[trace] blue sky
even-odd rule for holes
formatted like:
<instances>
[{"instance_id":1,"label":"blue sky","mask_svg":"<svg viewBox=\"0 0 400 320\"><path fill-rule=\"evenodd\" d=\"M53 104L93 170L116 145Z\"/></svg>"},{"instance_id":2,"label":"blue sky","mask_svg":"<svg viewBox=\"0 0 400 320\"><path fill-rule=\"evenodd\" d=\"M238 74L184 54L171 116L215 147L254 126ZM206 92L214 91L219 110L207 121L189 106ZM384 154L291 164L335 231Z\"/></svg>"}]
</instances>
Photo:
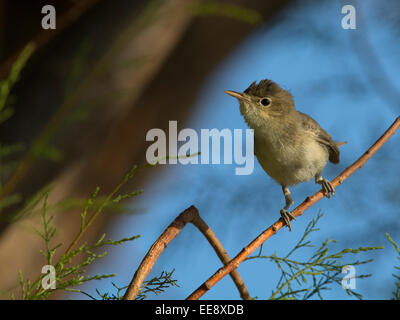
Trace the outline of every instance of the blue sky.
<instances>
[{"instance_id":1,"label":"blue sky","mask_svg":"<svg viewBox=\"0 0 400 320\"><path fill-rule=\"evenodd\" d=\"M186 124L178 124L178 129L189 128L247 129L246 124L240 114L237 101L225 94L224 90L244 91L253 80L271 79L292 93L297 109L310 115L337 140L349 142L341 150L341 161L339 165L328 164L324 172L325 177L332 179L353 162L386 130L399 113L399 105L394 105L376 88L378 84L367 77L367 70L373 70L374 66L365 64L359 54L355 54L357 44L354 37L368 37L386 75L379 70L374 74L377 82L384 75L395 88L400 88L400 79L398 75L400 46L394 40L398 36L392 28L390 17L382 22L382 2L364 1L358 3L356 9L361 10L367 25L357 25L357 30L345 30L341 28L341 2L329 1L305 1L291 6L272 24L266 24L254 30L226 59L210 76L199 93L192 116ZM145 253L170 222L183 210L193 204L216 234L230 255L234 256L263 230L277 219L284 202L280 187L265 174L256 160L253 175L235 176L235 165L167 165L143 187L144 194L134 199L132 205L142 210L142 214L121 216L108 232L108 236L114 239L140 234L141 238L130 243L111 249L107 257L92 269L90 273L118 273L117 278L87 284L82 290L92 294L97 287L101 292L112 291L111 280L121 286L128 284ZM373 246L385 246L385 250L359 255L359 259L375 258L373 263L355 268L358 274L371 273L372 278L357 280L357 289L366 299L388 299L394 289L393 273L396 262L395 253L385 236L386 231L399 243L400 188L398 160L400 156L400 137L398 133L360 170L338 188L334 198L321 200L292 224L293 231L283 230L264 244L263 254L285 255L299 239L308 223L320 210L325 213L319 224L320 231L310 237L318 245L327 238L336 239L337 243L331 246L333 252L348 247ZM163 270L175 270L174 276L181 288L169 288L166 293L152 298L158 299L184 299L222 265L204 238L193 226L188 225L161 255L149 277L156 276ZM279 272L271 262L260 260L244 262L238 269L252 295L262 299L267 298L275 287ZM239 299L239 295L228 275L205 295L203 299ZM295 204L301 203L305 197L318 191L320 187L311 181L297 186L291 189ZM340 286L333 285L323 296L328 299L344 299L348 296ZM314 250L304 249L296 258L307 256Z\"/></svg>"}]
</instances>

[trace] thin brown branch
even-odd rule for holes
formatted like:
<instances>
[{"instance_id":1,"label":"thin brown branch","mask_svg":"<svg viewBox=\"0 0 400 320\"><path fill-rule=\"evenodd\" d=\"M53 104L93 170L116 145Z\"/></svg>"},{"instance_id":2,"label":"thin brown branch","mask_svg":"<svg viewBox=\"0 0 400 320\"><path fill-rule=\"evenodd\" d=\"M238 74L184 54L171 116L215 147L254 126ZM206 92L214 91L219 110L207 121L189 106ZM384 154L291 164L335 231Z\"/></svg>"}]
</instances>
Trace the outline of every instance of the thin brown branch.
<instances>
[{"instance_id":1,"label":"thin brown branch","mask_svg":"<svg viewBox=\"0 0 400 320\"><path fill-rule=\"evenodd\" d=\"M225 265L230 262L231 259L222 245L212 230L205 222L200 216L197 211L194 218L191 222L199 229L209 242L214 249L223 264ZM243 300L247 300L251 299L250 295L247 288L237 270L233 270L230 275L236 286L239 291L240 295Z\"/></svg>"},{"instance_id":2,"label":"thin brown branch","mask_svg":"<svg viewBox=\"0 0 400 320\"><path fill-rule=\"evenodd\" d=\"M152 246L142 261L133 278L124 296L124 300L134 300L139 292L142 284L148 274L149 274L158 258L171 241L175 238L187 223L190 222L198 228L206 238L214 249L220 259L224 265L231 260L226 251L216 236L200 216L197 209L193 205L180 214L167 228L156 241ZM237 270L233 270L230 274L241 295L242 299L250 299L250 295L246 287Z\"/></svg>"},{"instance_id":3,"label":"thin brown branch","mask_svg":"<svg viewBox=\"0 0 400 320\"><path fill-rule=\"evenodd\" d=\"M189 300L197 300L202 296L219 281L226 275L234 270L253 252L269 238L285 225L284 221L281 218L263 232L227 264L215 273L187 298ZM355 162L347 168L332 181L332 186L337 187L341 184L358 169L360 169L395 132L400 126L400 116L395 121L385 133ZM299 217L306 210L318 201L324 197L322 190L312 196L306 198L304 202L294 209L291 213L294 217Z\"/></svg>"}]
</instances>

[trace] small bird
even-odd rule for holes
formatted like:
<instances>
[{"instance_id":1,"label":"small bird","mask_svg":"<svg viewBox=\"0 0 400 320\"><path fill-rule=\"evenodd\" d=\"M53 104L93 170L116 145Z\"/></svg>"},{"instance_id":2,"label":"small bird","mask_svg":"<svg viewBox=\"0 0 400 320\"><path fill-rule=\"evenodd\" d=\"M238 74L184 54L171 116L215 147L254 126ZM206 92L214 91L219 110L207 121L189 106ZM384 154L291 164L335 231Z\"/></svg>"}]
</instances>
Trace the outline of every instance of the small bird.
<instances>
[{"instance_id":1,"label":"small bird","mask_svg":"<svg viewBox=\"0 0 400 320\"><path fill-rule=\"evenodd\" d=\"M335 191L330 181L322 177L322 172L328 160L336 165L340 160L340 152L338 147L346 143L333 141L330 135L311 117L301 112L296 110L292 95L273 81L266 79L258 82L254 81L243 93L227 90L226 93L238 99L240 103L240 111L246 122L254 131L254 152L261 166L269 176L281 185L285 200L285 205L280 211L281 217L291 231L291 225L290 220L296 218L288 210L294 202L288 187L310 180L314 177L316 183L321 185L324 193L328 198L335 195Z\"/></svg>"}]
</instances>

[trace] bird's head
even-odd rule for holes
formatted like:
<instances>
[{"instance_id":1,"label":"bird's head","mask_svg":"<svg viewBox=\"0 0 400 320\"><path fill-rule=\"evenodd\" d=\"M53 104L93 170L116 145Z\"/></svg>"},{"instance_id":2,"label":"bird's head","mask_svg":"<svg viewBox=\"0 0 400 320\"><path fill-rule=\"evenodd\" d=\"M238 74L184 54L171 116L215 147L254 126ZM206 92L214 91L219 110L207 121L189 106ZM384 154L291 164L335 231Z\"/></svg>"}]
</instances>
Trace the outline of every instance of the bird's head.
<instances>
[{"instance_id":1,"label":"bird's head","mask_svg":"<svg viewBox=\"0 0 400 320\"><path fill-rule=\"evenodd\" d=\"M240 103L240 110L246 121L251 127L262 125L266 122L270 122L280 120L280 121L285 120L286 117L295 111L294 103L292 95L286 90L282 89L279 85L270 80L266 79L257 83L255 80L243 93L227 90L224 92L238 99Z\"/></svg>"}]
</instances>

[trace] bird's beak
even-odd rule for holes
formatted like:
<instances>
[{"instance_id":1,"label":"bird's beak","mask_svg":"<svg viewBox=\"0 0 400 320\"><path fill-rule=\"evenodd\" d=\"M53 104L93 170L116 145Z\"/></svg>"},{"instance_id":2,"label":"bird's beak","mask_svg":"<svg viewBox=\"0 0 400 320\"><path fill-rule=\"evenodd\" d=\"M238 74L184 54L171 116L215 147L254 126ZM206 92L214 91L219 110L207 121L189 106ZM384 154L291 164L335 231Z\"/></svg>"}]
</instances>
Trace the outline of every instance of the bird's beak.
<instances>
[{"instance_id":1,"label":"bird's beak","mask_svg":"<svg viewBox=\"0 0 400 320\"><path fill-rule=\"evenodd\" d=\"M235 92L236 91L225 90L227 91L223 91L227 94L238 99L240 101L245 101L249 102L251 101L249 96L245 93Z\"/></svg>"}]
</instances>

